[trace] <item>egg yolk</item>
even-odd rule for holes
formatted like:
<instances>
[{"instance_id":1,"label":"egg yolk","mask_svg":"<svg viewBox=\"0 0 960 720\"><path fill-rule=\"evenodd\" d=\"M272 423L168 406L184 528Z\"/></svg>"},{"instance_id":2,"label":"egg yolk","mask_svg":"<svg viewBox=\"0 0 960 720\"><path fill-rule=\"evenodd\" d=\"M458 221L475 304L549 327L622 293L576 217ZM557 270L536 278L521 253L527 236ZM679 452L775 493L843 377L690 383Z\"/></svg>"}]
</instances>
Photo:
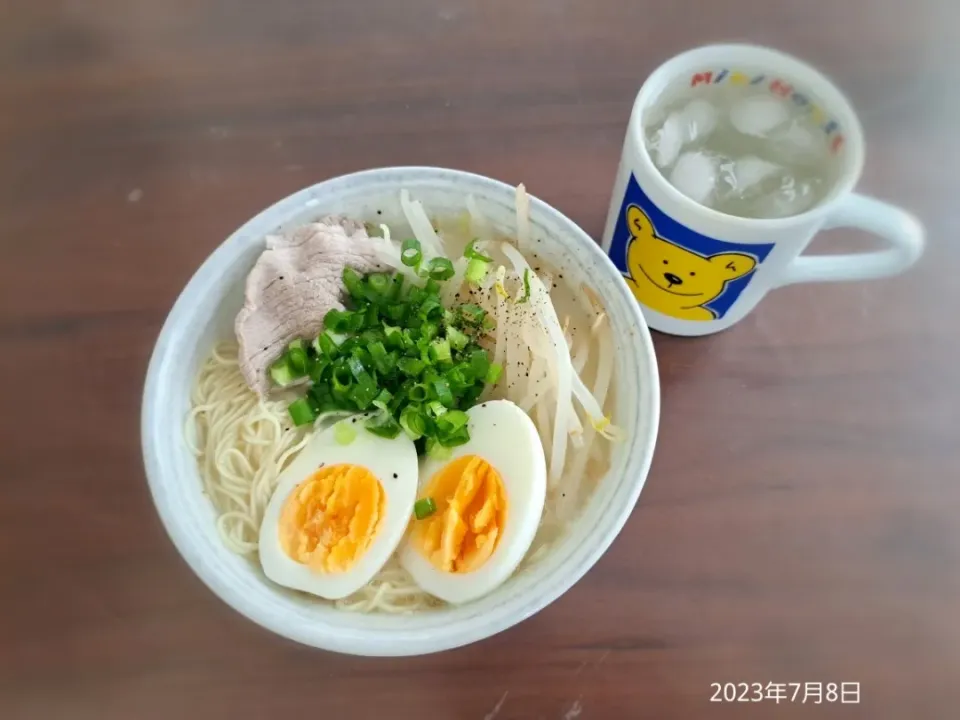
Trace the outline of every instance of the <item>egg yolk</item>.
<instances>
[{"instance_id":1,"label":"egg yolk","mask_svg":"<svg viewBox=\"0 0 960 720\"><path fill-rule=\"evenodd\" d=\"M467 573L479 568L489 559L503 534L507 511L507 501L501 476L493 466L479 456L467 455L450 462L433 476L421 494L434 500L437 509L434 514L422 520L414 520L412 539L415 547L438 569L452 573Z\"/></svg>"},{"instance_id":2,"label":"egg yolk","mask_svg":"<svg viewBox=\"0 0 960 720\"><path fill-rule=\"evenodd\" d=\"M378 531L378 525L384 513L386 499L382 486L376 476L364 467L348 464L341 464L321 468L295 488L285 502L279 521L279 536L282 549L290 558L319 572L337 573L349 570L369 548Z\"/></svg>"}]
</instances>

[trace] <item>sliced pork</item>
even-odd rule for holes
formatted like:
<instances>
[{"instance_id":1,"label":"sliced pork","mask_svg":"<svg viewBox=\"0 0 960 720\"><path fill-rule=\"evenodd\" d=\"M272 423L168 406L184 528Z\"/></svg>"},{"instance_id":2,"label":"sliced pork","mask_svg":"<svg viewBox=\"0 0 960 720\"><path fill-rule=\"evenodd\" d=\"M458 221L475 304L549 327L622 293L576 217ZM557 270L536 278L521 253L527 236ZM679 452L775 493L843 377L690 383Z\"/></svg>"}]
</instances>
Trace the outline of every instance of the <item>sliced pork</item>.
<instances>
[{"instance_id":1,"label":"sliced pork","mask_svg":"<svg viewBox=\"0 0 960 720\"><path fill-rule=\"evenodd\" d=\"M267 395L271 387L268 368L282 353L289 342L301 336L308 340L322 332L324 315L331 309L344 309L342 301L346 295L341 275L348 266L363 274L383 269L377 259L373 244L360 222L331 216L281 235L266 237L266 248L247 277L244 305L234 323L239 345L240 369L249 386L262 397Z\"/></svg>"}]
</instances>

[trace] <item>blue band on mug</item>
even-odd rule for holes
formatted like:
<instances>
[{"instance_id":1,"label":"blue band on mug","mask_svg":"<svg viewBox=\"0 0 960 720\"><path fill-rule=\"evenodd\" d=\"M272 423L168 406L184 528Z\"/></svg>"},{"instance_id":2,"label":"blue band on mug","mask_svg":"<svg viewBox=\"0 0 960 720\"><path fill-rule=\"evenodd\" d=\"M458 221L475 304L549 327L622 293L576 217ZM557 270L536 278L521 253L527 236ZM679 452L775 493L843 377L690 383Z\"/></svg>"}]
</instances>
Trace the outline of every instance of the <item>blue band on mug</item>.
<instances>
[{"instance_id":1,"label":"blue band on mug","mask_svg":"<svg viewBox=\"0 0 960 720\"><path fill-rule=\"evenodd\" d=\"M721 241L697 233L664 214L643 192L631 172L612 238L609 254L640 303L662 314L684 320L707 321L722 318L751 281L755 269L770 253L774 244L744 244Z\"/></svg>"}]
</instances>

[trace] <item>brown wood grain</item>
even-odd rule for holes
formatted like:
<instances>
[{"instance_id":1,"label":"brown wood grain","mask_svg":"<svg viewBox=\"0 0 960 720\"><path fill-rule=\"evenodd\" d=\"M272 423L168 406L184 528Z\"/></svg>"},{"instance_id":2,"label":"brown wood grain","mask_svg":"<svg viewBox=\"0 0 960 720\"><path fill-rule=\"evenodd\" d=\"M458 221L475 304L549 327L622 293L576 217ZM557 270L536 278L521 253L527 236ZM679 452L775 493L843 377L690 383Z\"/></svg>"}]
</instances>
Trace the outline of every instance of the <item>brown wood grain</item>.
<instances>
[{"instance_id":1,"label":"brown wood grain","mask_svg":"<svg viewBox=\"0 0 960 720\"><path fill-rule=\"evenodd\" d=\"M53 0L0 8L0 646L0 717L5 719L434 718L438 720L748 718L948 718L960 702L960 201L960 106L956 99L958 6L951 0L809 2L552 0L466 2L283 0ZM903 203L921 217L930 233L928 254L904 277L870 283L791 287L777 292L735 329L703 339L655 338L664 389L660 443L646 488L625 530L594 570L553 606L500 636L463 649L418 659L357 659L311 650L272 636L229 610L192 575L162 531L146 490L138 441L139 401L146 364L164 315L197 265L229 232L264 206L307 184L358 168L433 163L520 182L599 236L632 98L645 76L676 51L715 40L751 40L810 58L840 83L861 112L869 146L863 190ZM862 704L710 703L711 682L809 682L860 682ZM821 250L864 243L837 232L816 242Z\"/></svg>"}]
</instances>

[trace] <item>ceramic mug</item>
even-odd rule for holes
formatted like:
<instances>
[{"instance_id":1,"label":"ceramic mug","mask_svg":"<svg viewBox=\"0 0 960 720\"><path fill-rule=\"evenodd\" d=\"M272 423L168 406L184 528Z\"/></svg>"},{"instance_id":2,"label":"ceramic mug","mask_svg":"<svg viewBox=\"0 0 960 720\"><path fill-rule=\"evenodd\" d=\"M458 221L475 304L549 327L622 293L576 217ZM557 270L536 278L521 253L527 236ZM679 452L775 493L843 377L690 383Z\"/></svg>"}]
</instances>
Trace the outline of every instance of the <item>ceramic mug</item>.
<instances>
[{"instance_id":1,"label":"ceramic mug","mask_svg":"<svg viewBox=\"0 0 960 720\"><path fill-rule=\"evenodd\" d=\"M848 100L826 77L805 63L772 49L743 45L716 45L691 50L664 63L647 79L636 98L627 131L602 243L630 286L651 328L675 335L705 335L726 329L746 316L771 289L794 283L878 278L903 272L921 256L924 241L922 225L909 213L882 201L852 192L864 167L864 142L861 126ZM820 203L799 214L772 220L730 216L700 205L673 187L655 166L644 144L643 125L647 114L663 92L685 82L695 94L697 87L725 83L756 84L803 107L812 123L822 131L840 169L832 189ZM838 227L857 227L881 237L887 244L883 249L853 254L813 256L801 254L819 230Z\"/></svg>"}]
</instances>

